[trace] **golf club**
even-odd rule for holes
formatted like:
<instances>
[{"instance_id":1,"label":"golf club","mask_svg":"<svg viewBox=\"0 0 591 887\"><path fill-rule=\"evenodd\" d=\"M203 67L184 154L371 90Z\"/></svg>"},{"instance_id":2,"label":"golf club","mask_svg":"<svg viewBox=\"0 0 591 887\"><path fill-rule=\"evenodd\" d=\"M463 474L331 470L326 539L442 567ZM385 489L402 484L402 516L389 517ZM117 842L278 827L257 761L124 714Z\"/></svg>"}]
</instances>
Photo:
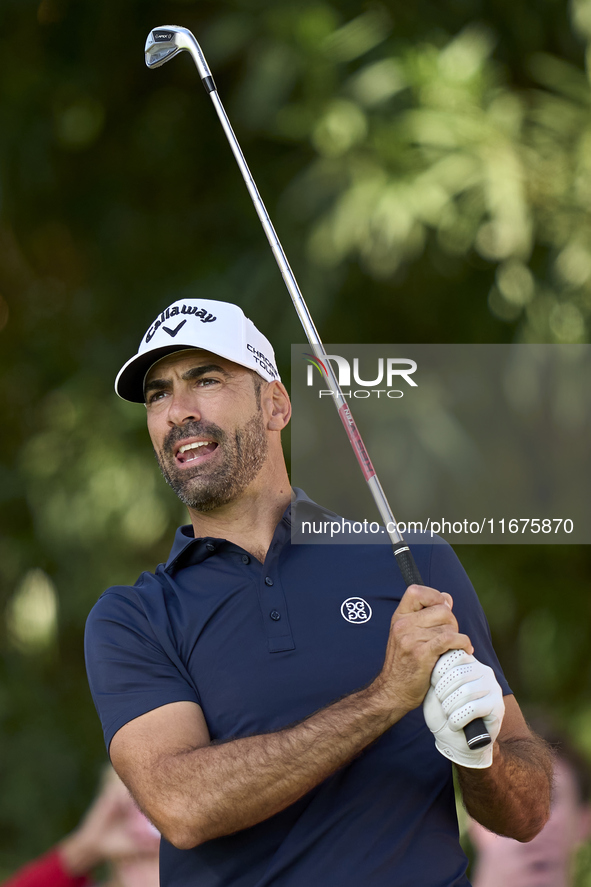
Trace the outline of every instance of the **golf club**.
<instances>
[{"instance_id":1,"label":"golf club","mask_svg":"<svg viewBox=\"0 0 591 887\"><path fill-rule=\"evenodd\" d=\"M275 231L218 94L209 68L198 42L189 30L178 26L162 26L150 31L145 46L145 61L149 68L159 67L185 49L192 57L204 86L213 103L233 153L237 162L303 328L316 357L323 362L336 407L363 474L391 540L395 558L407 587L412 584L424 584L410 550L405 543L381 485L332 368L284 251ZM482 719L478 718L467 725L464 730L469 747L475 749L488 745L491 740Z\"/></svg>"}]
</instances>

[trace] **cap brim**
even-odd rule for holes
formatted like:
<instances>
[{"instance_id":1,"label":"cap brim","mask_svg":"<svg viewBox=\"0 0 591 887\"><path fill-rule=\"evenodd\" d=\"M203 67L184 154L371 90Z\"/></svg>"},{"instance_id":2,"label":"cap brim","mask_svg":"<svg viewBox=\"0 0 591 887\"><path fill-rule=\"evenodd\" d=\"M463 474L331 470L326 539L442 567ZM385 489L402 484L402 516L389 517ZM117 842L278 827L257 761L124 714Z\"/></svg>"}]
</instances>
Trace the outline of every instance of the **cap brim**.
<instances>
[{"instance_id":1,"label":"cap brim","mask_svg":"<svg viewBox=\"0 0 591 887\"><path fill-rule=\"evenodd\" d=\"M136 355L125 364L117 375L115 382L115 391L124 400L135 403L144 403L144 381L149 369L163 357L176 352L186 350L204 350L197 345L176 343L173 345L160 347L149 351L143 354Z\"/></svg>"}]
</instances>

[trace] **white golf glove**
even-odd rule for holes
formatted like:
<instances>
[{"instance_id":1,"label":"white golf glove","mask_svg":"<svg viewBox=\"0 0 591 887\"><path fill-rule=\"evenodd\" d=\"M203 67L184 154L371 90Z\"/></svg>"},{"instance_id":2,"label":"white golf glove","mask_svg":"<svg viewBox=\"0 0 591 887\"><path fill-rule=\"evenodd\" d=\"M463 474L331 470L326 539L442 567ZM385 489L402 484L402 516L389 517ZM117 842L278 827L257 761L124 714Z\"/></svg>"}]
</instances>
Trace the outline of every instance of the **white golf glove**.
<instances>
[{"instance_id":1,"label":"white golf glove","mask_svg":"<svg viewBox=\"0 0 591 887\"><path fill-rule=\"evenodd\" d=\"M423 704L424 717L428 727L434 735L436 747L440 753L456 764L467 768L484 769L492 764L493 744L499 733L505 710L502 692L492 669L465 652L459 650L448 652L439 658L431 675L431 684ZM465 738L463 728L478 716L483 719L492 740L487 747L471 750Z\"/></svg>"}]
</instances>

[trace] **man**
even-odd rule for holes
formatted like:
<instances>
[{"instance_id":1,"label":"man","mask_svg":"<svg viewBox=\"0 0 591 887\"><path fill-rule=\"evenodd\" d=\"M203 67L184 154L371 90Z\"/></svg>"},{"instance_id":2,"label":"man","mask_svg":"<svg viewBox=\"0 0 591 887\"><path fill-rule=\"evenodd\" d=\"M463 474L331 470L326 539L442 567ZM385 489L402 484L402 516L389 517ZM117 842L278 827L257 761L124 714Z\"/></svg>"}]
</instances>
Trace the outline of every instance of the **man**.
<instances>
[{"instance_id":1,"label":"man","mask_svg":"<svg viewBox=\"0 0 591 887\"><path fill-rule=\"evenodd\" d=\"M468 828L469 837L477 853L473 887L535 887L571 887L574 883L573 862L582 843L591 837L591 777L588 764L571 744L568 738L547 725L541 725L540 732L556 751L555 766L555 779L550 818L545 826L531 842L524 844L489 832L474 820L470 820Z\"/></svg>"},{"instance_id":2,"label":"man","mask_svg":"<svg viewBox=\"0 0 591 887\"><path fill-rule=\"evenodd\" d=\"M367 887L442 887L466 885L466 861L457 839L451 760L455 761L468 810L489 828L529 841L548 818L551 763L543 744L531 735L498 665L483 614L467 577L447 544L419 544L413 550L427 585L405 589L388 545L291 545L291 490L279 438L292 413L288 395L277 374L272 346L234 304L186 299L167 308L149 328L136 355L120 370L115 388L123 398L146 404L149 433L164 477L188 508L192 524L178 530L168 563L141 577L134 587L110 588L96 604L88 620L86 644L90 683L114 767L163 836L161 851L162 887L189 885ZM483 716L495 743L487 749L470 752L460 728L476 716ZM346 604L352 597L364 602L366 618L361 623L348 621ZM296 490L298 514L324 516L324 511Z\"/></svg>"}]
</instances>

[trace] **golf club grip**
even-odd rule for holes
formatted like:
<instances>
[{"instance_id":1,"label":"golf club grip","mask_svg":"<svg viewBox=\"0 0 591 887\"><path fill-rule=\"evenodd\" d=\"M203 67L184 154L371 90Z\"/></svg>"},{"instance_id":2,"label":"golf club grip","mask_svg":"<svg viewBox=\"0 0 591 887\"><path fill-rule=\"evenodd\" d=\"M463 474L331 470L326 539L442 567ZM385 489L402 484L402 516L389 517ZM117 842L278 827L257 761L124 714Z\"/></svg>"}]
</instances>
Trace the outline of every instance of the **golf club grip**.
<instances>
[{"instance_id":1,"label":"golf club grip","mask_svg":"<svg viewBox=\"0 0 591 887\"><path fill-rule=\"evenodd\" d=\"M408 546L405 546L394 550L394 554L398 565L404 580L407 587L413 584L424 584L413 556ZM472 721L464 728L464 732L468 746L472 749L476 749L484 747L490 744L491 738L482 719L478 718Z\"/></svg>"}]
</instances>

